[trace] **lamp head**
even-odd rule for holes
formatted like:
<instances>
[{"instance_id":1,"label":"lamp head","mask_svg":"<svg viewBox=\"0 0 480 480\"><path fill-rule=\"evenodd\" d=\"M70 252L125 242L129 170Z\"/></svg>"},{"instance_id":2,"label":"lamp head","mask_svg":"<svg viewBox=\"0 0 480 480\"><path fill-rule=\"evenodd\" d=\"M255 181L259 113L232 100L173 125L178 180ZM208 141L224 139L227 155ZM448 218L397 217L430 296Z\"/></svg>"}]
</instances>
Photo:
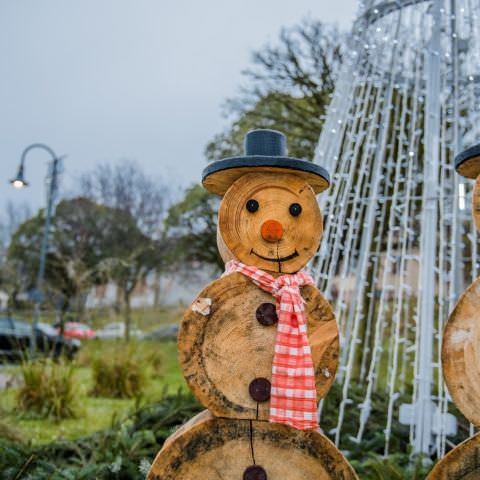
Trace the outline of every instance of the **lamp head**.
<instances>
[{"instance_id":1,"label":"lamp head","mask_svg":"<svg viewBox=\"0 0 480 480\"><path fill-rule=\"evenodd\" d=\"M19 168L18 172L15 178L11 180L10 179L10 183L14 188L19 189L28 186L28 183L24 178L23 164L21 164Z\"/></svg>"}]
</instances>

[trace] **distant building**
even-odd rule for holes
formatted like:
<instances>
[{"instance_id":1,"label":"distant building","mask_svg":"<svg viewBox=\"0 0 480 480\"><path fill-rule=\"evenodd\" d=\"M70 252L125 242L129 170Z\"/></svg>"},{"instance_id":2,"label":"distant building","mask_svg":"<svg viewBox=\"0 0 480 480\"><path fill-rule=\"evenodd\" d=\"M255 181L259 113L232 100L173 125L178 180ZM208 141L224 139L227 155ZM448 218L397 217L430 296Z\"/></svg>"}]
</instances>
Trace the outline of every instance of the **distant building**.
<instances>
[{"instance_id":1,"label":"distant building","mask_svg":"<svg viewBox=\"0 0 480 480\"><path fill-rule=\"evenodd\" d=\"M213 269L203 268L193 268L188 272L183 272L175 274L163 274L158 276L154 271L137 284L132 294L131 301L132 308L149 307L159 305L189 304L207 284L218 276ZM86 304L86 308L94 308L111 307L118 304L121 304L123 296L122 291L115 283L111 282L107 284L93 287L87 295Z\"/></svg>"},{"instance_id":2,"label":"distant building","mask_svg":"<svg viewBox=\"0 0 480 480\"><path fill-rule=\"evenodd\" d=\"M375 277L377 281L374 290L376 298L380 296L383 289L385 291L384 295L387 300L393 298L400 285L409 292L417 292L418 288L419 265L418 260L418 251L413 252L407 256L402 279L400 277L400 266L401 259L400 252L393 251L389 264L389 271L385 272L386 258L386 254L381 251L378 272ZM350 302L353 297L358 284L358 279L354 274L350 273L344 277L337 275L334 277L332 291L332 298L337 299L340 295L345 302Z\"/></svg>"}]
</instances>

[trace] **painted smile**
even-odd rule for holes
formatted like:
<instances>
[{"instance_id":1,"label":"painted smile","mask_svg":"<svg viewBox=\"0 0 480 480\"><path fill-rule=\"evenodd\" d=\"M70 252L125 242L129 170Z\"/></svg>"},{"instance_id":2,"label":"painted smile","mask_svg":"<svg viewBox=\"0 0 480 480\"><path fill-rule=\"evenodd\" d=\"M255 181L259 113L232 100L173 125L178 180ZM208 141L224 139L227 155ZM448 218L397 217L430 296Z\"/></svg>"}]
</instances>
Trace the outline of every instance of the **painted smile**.
<instances>
[{"instance_id":1,"label":"painted smile","mask_svg":"<svg viewBox=\"0 0 480 480\"><path fill-rule=\"evenodd\" d=\"M255 252L252 247L250 254L252 254L256 256L261 259L268 261L277 263L284 262L288 261L300 255L298 253L295 249L294 253L284 257L274 258L266 257L259 254Z\"/></svg>"}]
</instances>

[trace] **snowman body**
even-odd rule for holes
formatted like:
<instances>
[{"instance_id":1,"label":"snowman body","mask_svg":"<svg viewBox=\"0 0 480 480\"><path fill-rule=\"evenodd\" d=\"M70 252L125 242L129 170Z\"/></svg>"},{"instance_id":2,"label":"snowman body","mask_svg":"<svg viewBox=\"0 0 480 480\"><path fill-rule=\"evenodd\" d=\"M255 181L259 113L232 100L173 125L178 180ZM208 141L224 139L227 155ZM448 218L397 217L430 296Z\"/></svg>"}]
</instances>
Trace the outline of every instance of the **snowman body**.
<instances>
[{"instance_id":1,"label":"snowman body","mask_svg":"<svg viewBox=\"0 0 480 480\"><path fill-rule=\"evenodd\" d=\"M336 447L318 430L298 430L287 425L269 422L273 362L277 343L279 296L260 288L250 277L236 271L215 280L202 290L186 312L180 327L178 342L180 362L186 381L196 397L208 410L193 419L167 441L155 460L149 475L149 480L177 478L188 479L196 477L251 480L356 478L354 471ZM321 175L294 171L306 161L283 162L282 155L275 155L271 166L265 165L268 157L251 155L237 161L220 164L212 177L207 176L203 183L209 190L222 195L218 223L218 248L225 263L234 261L257 269L280 281L283 275L293 275L300 271L315 254L319 246L323 229L322 218L312 185L319 191L329 185ZM300 289L314 374L317 402L327 393L335 377L339 348L338 331L332 308L314 285L304 284ZM253 131L252 138L256 141L282 140L277 131Z\"/></svg>"},{"instance_id":2,"label":"snowman body","mask_svg":"<svg viewBox=\"0 0 480 480\"><path fill-rule=\"evenodd\" d=\"M469 286L459 299L454 309L447 320L443 336L442 349L442 366L445 382L453 401L466 418L476 427L480 427L480 276ZM480 432L460 444L452 450L441 460L437 463L428 476L429 480L446 480L475 479L480 478L480 465L478 452L480 451ZM456 159L456 171L467 178L476 179L472 197L472 213L475 226L480 233L480 144L460 153Z\"/></svg>"}]
</instances>

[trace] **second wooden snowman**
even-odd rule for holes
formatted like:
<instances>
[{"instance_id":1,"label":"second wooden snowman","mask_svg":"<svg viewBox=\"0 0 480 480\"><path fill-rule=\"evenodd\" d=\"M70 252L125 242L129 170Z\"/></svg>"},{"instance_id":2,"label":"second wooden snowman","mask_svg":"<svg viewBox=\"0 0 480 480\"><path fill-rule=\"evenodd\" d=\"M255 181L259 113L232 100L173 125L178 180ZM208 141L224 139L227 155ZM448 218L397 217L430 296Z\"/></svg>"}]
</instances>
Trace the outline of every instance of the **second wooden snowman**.
<instances>
[{"instance_id":1,"label":"second wooden snowman","mask_svg":"<svg viewBox=\"0 0 480 480\"><path fill-rule=\"evenodd\" d=\"M245 138L245 155L214 162L203 173L203 185L208 190L223 197L219 211L217 240L220 253L226 264L226 273L204 289L186 312L180 329L178 343L180 363L189 386L197 398L208 410L193 419L168 440L154 462L149 478L163 480L172 478L193 479L197 477L248 480L356 478L352 468L336 448L318 429L316 410L318 401L327 393L335 377L339 345L337 326L331 306L314 286L312 279L301 270L315 254L320 244L323 222L315 195L328 187L330 178L323 168L307 161L287 157L285 135L273 130L253 130Z\"/></svg>"},{"instance_id":2,"label":"second wooden snowman","mask_svg":"<svg viewBox=\"0 0 480 480\"><path fill-rule=\"evenodd\" d=\"M480 428L480 278L478 276L461 296L449 317L444 330L442 348L442 367L445 381L453 401L458 408L475 428ZM458 445L436 464L428 476L428 480L472 480L480 478L480 432L477 433ZM476 145L456 155L456 171L464 177L476 180L472 198L472 209L473 219L477 229L480 234L480 145Z\"/></svg>"}]
</instances>

